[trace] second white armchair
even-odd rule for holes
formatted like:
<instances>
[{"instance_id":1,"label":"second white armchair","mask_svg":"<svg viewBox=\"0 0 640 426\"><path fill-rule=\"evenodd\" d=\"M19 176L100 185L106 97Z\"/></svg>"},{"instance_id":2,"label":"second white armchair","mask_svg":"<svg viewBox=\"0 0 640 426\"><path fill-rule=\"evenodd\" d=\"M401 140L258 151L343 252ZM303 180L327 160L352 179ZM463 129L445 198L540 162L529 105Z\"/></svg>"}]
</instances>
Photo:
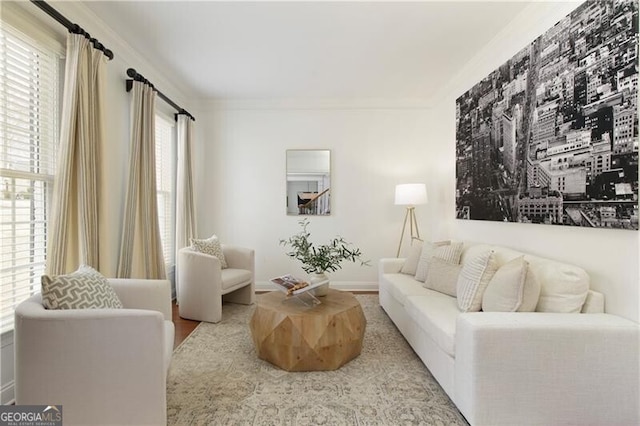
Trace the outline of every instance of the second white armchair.
<instances>
[{"instance_id":1,"label":"second white armchair","mask_svg":"<svg viewBox=\"0 0 640 426\"><path fill-rule=\"evenodd\" d=\"M255 299L255 252L251 249L227 245L221 245L228 267L223 269L218 258L194 250L190 247L186 247L179 250L178 262L179 312L180 317L187 319L216 323L222 319L222 301L244 304L253 304Z\"/></svg>"}]
</instances>

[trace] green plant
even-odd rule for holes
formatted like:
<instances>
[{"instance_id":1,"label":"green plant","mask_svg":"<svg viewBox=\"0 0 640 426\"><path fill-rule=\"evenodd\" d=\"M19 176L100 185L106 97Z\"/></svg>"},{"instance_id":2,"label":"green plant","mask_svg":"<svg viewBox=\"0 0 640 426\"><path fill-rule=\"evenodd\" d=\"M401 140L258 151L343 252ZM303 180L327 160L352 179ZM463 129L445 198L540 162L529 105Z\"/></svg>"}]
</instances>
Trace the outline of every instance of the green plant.
<instances>
[{"instance_id":1,"label":"green plant","mask_svg":"<svg viewBox=\"0 0 640 426\"><path fill-rule=\"evenodd\" d=\"M363 261L361 258L362 254L360 250L344 240L342 236L336 236L327 244L316 247L309 239L311 235L307 229L309 222L307 218L298 222L303 229L298 233L286 239L280 240L280 244L286 247L290 245L291 251L286 253L286 255L299 261L303 264L302 269L308 273L321 273L329 271L332 272L342 268L341 264L343 261L360 262L361 266L369 266L369 261Z\"/></svg>"}]
</instances>

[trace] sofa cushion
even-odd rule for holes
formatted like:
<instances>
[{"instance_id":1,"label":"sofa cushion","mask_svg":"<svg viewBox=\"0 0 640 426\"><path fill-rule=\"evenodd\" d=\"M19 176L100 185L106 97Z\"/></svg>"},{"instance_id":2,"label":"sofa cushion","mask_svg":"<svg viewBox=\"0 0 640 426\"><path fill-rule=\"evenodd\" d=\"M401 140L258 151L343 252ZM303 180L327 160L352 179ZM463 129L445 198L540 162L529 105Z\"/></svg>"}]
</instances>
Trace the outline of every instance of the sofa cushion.
<instances>
[{"instance_id":1,"label":"sofa cushion","mask_svg":"<svg viewBox=\"0 0 640 426\"><path fill-rule=\"evenodd\" d=\"M244 284L252 279L252 272L248 270L240 269L228 268L221 271L222 287L223 291L224 290L230 289L241 284Z\"/></svg>"},{"instance_id":2,"label":"sofa cushion","mask_svg":"<svg viewBox=\"0 0 640 426\"><path fill-rule=\"evenodd\" d=\"M464 312L475 312L480 311L482 304L482 300L483 294L489 282L499 267L495 258L493 250L486 250L464 264L460 273L457 284L457 299L460 310Z\"/></svg>"},{"instance_id":3,"label":"sofa cushion","mask_svg":"<svg viewBox=\"0 0 640 426\"><path fill-rule=\"evenodd\" d=\"M422 287L422 285L411 276L404 274L399 273L395 274L383 274L380 279L379 283L379 287L385 290L404 307L407 296L420 295L425 295L430 293L430 291Z\"/></svg>"},{"instance_id":4,"label":"sofa cushion","mask_svg":"<svg viewBox=\"0 0 640 426\"><path fill-rule=\"evenodd\" d=\"M482 308L483 311L505 312L530 312L534 311L538 301L540 291L540 287L533 272L528 269L528 262L524 260L524 256L520 256L502 265L498 270L490 281L483 295Z\"/></svg>"},{"instance_id":5,"label":"sofa cushion","mask_svg":"<svg viewBox=\"0 0 640 426\"><path fill-rule=\"evenodd\" d=\"M423 241L415 238L411 242L411 248L409 254L406 259L401 269L401 273L411 275L415 275L420 256L422 252L423 246Z\"/></svg>"},{"instance_id":6,"label":"sofa cushion","mask_svg":"<svg viewBox=\"0 0 640 426\"><path fill-rule=\"evenodd\" d=\"M82 265L77 270L69 274L53 276L43 275L41 279L43 306L47 309L80 309L123 308L122 303L113 289L104 276L90 266Z\"/></svg>"},{"instance_id":7,"label":"sofa cushion","mask_svg":"<svg viewBox=\"0 0 640 426\"><path fill-rule=\"evenodd\" d=\"M433 290L446 294L456 298L457 282L462 265L450 263L438 258L433 257L429 262L427 276L424 287Z\"/></svg>"},{"instance_id":8,"label":"sofa cushion","mask_svg":"<svg viewBox=\"0 0 640 426\"><path fill-rule=\"evenodd\" d=\"M424 246L422 252L416 271L415 279L422 282L425 282L428 270L429 262L433 257L439 258L451 263L457 264L459 263L464 243L460 242L451 243L450 241L442 241L440 242L435 242Z\"/></svg>"},{"instance_id":9,"label":"sofa cushion","mask_svg":"<svg viewBox=\"0 0 640 426\"><path fill-rule=\"evenodd\" d=\"M579 313L587 297L589 289L589 276L583 269L573 265L557 262L550 260L538 258L531 256L525 256L525 260L529 262L531 269L541 284L540 297L536 308L536 312Z\"/></svg>"},{"instance_id":10,"label":"sofa cushion","mask_svg":"<svg viewBox=\"0 0 640 426\"><path fill-rule=\"evenodd\" d=\"M589 290L586 298L585 302L582 307L581 313L604 313L604 295L600 293L596 292L592 290Z\"/></svg>"},{"instance_id":11,"label":"sofa cushion","mask_svg":"<svg viewBox=\"0 0 640 426\"><path fill-rule=\"evenodd\" d=\"M442 350L451 356L455 356L455 340L456 322L460 312L455 298L432 290L426 290L428 294L421 296L407 296L406 301L405 308L410 318L433 339Z\"/></svg>"},{"instance_id":12,"label":"sofa cushion","mask_svg":"<svg viewBox=\"0 0 640 426\"><path fill-rule=\"evenodd\" d=\"M498 264L502 265L524 254L524 258L529 264L529 271L533 273L540 286L540 295L536 310L541 312L576 313L581 311L589 290L589 277L585 270L576 266L516 251L505 247L482 244L467 244L462 253L461 263L465 263L487 249L494 250Z\"/></svg>"},{"instance_id":13,"label":"sofa cushion","mask_svg":"<svg viewBox=\"0 0 640 426\"><path fill-rule=\"evenodd\" d=\"M218 236L214 235L207 239L199 239L191 238L190 241L193 250L210 255L216 257L220 262L222 270L228 267Z\"/></svg>"}]
</instances>

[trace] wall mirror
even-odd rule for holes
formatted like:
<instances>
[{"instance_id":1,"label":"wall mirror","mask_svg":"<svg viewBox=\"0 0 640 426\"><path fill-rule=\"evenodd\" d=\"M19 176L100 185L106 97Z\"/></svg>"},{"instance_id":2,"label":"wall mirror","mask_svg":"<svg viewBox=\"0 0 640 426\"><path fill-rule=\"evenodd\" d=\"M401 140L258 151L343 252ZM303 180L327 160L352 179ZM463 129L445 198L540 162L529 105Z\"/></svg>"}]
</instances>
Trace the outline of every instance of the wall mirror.
<instances>
[{"instance_id":1,"label":"wall mirror","mask_svg":"<svg viewBox=\"0 0 640 426\"><path fill-rule=\"evenodd\" d=\"M287 215L329 215L331 211L330 196L330 159L331 155L330 150L286 150Z\"/></svg>"}]
</instances>

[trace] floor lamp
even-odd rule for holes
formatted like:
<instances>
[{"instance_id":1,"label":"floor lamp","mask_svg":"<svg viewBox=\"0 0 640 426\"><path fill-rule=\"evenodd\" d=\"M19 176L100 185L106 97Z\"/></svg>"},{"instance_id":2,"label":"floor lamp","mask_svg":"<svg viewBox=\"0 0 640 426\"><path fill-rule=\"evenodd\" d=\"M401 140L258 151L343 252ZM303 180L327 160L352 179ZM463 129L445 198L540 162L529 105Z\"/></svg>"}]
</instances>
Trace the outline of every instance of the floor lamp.
<instances>
[{"instance_id":1,"label":"floor lamp","mask_svg":"<svg viewBox=\"0 0 640 426\"><path fill-rule=\"evenodd\" d=\"M418 226L415 214L415 205L422 205L427 203L427 199L426 184L400 184L396 185L395 194L395 205L403 205L407 206L398 249L396 257L399 257L407 223L409 221L410 227L411 239L420 237Z\"/></svg>"}]
</instances>

